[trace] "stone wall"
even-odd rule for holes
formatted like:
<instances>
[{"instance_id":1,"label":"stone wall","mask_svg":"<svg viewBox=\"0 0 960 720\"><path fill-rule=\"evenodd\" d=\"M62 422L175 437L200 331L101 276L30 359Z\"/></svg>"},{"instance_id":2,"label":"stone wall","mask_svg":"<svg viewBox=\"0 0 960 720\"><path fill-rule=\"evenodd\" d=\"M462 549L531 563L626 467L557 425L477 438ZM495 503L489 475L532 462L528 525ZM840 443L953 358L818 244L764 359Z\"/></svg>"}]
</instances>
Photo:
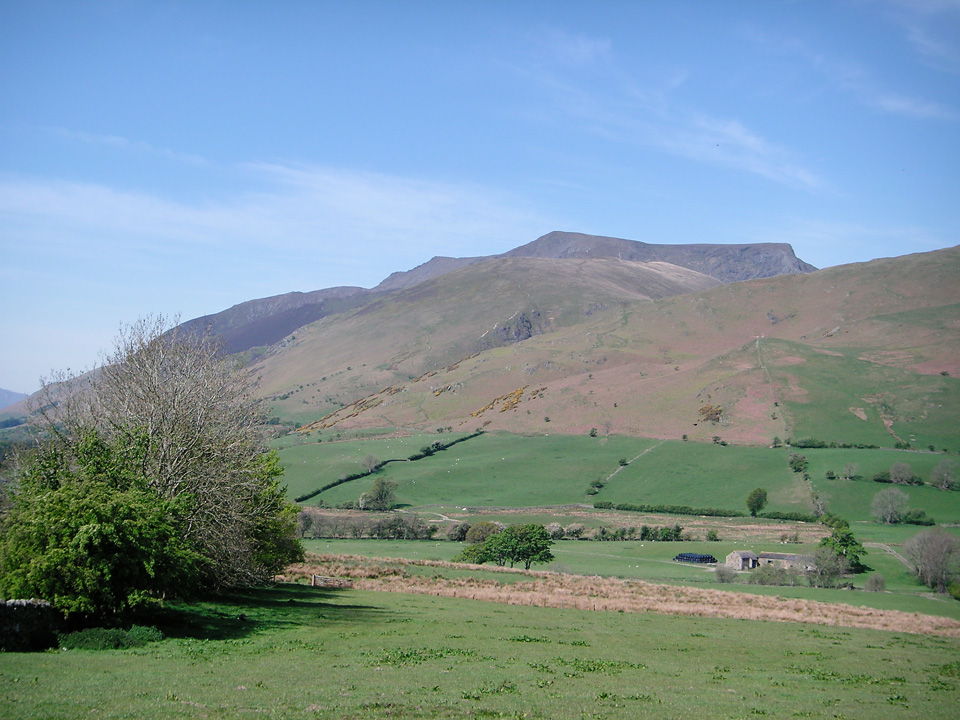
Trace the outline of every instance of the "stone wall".
<instances>
[{"instance_id":1,"label":"stone wall","mask_svg":"<svg viewBox=\"0 0 960 720\"><path fill-rule=\"evenodd\" d=\"M46 601L34 599L26 600L0 600L0 651L26 651L43 650L57 645L57 634L62 622L62 615L58 612Z\"/></svg>"}]
</instances>

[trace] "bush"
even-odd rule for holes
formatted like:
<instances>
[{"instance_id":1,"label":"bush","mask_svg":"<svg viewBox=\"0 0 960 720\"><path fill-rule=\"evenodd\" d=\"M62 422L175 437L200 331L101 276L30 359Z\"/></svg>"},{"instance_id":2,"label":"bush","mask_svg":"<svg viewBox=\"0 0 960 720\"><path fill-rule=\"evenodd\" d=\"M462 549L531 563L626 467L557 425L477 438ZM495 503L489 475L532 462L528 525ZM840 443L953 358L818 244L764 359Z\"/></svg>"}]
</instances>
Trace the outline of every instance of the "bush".
<instances>
[{"instance_id":1,"label":"bush","mask_svg":"<svg viewBox=\"0 0 960 720\"><path fill-rule=\"evenodd\" d=\"M105 650L141 647L150 642L158 641L164 639L162 634L156 627L138 626L133 626L128 630L117 628L88 628L78 631L62 635L60 639L60 646L65 649L96 650Z\"/></svg>"},{"instance_id":2,"label":"bush","mask_svg":"<svg viewBox=\"0 0 960 720\"><path fill-rule=\"evenodd\" d=\"M885 578L881 575L877 573L873 573L866 581L865 586L865 590L871 592L881 592L885 590Z\"/></svg>"},{"instance_id":3,"label":"bush","mask_svg":"<svg viewBox=\"0 0 960 720\"><path fill-rule=\"evenodd\" d=\"M775 586L795 586L800 584L801 575L797 570L780 567L772 565L761 565L753 571L750 576L750 583L753 584Z\"/></svg>"},{"instance_id":4,"label":"bush","mask_svg":"<svg viewBox=\"0 0 960 720\"><path fill-rule=\"evenodd\" d=\"M622 511L646 513L659 513L683 515L690 515L720 517L744 517L744 513L736 511L713 508L700 508L682 505L639 504L629 503L613 503L609 501L597 501L592 505L597 509L614 509Z\"/></svg>"},{"instance_id":5,"label":"bush","mask_svg":"<svg viewBox=\"0 0 960 720\"><path fill-rule=\"evenodd\" d=\"M735 581L737 574L737 570L727 565L721 564L716 567L714 574L718 583L725 584L732 583Z\"/></svg>"},{"instance_id":6,"label":"bush","mask_svg":"<svg viewBox=\"0 0 960 720\"><path fill-rule=\"evenodd\" d=\"M814 523L818 521L817 517L813 515L805 513L789 511L790 512L770 511L772 512L759 513L758 517L769 519L776 519L803 522Z\"/></svg>"},{"instance_id":7,"label":"bush","mask_svg":"<svg viewBox=\"0 0 960 720\"><path fill-rule=\"evenodd\" d=\"M563 539L564 535L564 528L558 523L551 523L545 526L545 527L550 536L554 540L559 540Z\"/></svg>"},{"instance_id":8,"label":"bush","mask_svg":"<svg viewBox=\"0 0 960 720\"><path fill-rule=\"evenodd\" d=\"M926 515L925 511L918 509L908 509L903 516L901 520L902 524L908 524L926 526L931 526L935 525L934 519Z\"/></svg>"},{"instance_id":9,"label":"bush","mask_svg":"<svg viewBox=\"0 0 960 720\"><path fill-rule=\"evenodd\" d=\"M471 527L469 523L461 522L457 522L449 527L447 531L447 538L452 541L459 542L464 541Z\"/></svg>"},{"instance_id":10,"label":"bush","mask_svg":"<svg viewBox=\"0 0 960 720\"><path fill-rule=\"evenodd\" d=\"M474 544L483 542L489 537L500 532L503 529L494 523L486 521L481 521L470 527L464 538L466 542Z\"/></svg>"}]
</instances>

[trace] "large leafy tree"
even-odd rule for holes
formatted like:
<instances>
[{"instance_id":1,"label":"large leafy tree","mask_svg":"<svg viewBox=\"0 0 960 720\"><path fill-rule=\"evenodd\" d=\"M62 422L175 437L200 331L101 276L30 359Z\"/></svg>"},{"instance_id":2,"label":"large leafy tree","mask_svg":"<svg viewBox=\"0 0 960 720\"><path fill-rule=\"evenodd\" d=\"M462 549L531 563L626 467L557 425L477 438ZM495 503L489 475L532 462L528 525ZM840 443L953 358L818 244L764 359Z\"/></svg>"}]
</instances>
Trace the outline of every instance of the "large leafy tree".
<instances>
[{"instance_id":1,"label":"large leafy tree","mask_svg":"<svg viewBox=\"0 0 960 720\"><path fill-rule=\"evenodd\" d=\"M949 584L960 575L960 539L939 527L922 531L905 543L902 551L912 562L918 578L925 584L941 593L945 592Z\"/></svg>"},{"instance_id":2,"label":"large leafy tree","mask_svg":"<svg viewBox=\"0 0 960 720\"><path fill-rule=\"evenodd\" d=\"M263 409L254 394L255 380L231 358L223 355L211 335L185 333L160 318L140 322L120 332L115 349L96 371L82 376L59 376L44 385L36 416L46 439L41 450L22 464L22 494L35 487L66 485L61 479L85 463L83 452L85 438L94 438L114 453L115 461L101 463L94 474L111 493L134 492L150 498L188 546L201 557L197 582L213 589L257 584L270 579L281 567L303 555L296 537L296 508L286 501L277 456L267 450ZM81 484L95 482L86 473L69 479Z\"/></svg>"},{"instance_id":3,"label":"large leafy tree","mask_svg":"<svg viewBox=\"0 0 960 720\"><path fill-rule=\"evenodd\" d=\"M840 521L833 528L830 536L823 538L820 543L819 547L830 551L844 562L845 566L854 572L860 572L863 568L861 561L862 557L867 553L862 544L856 539L848 524L844 521Z\"/></svg>"},{"instance_id":4,"label":"large leafy tree","mask_svg":"<svg viewBox=\"0 0 960 720\"><path fill-rule=\"evenodd\" d=\"M553 541L549 533L542 525L535 524L510 525L501 532L489 536L481 543L469 546L453 559L455 561L482 564L491 561L503 567L509 562L511 567L521 562L528 571L533 563L550 563L554 558L550 550Z\"/></svg>"},{"instance_id":5,"label":"large leafy tree","mask_svg":"<svg viewBox=\"0 0 960 720\"><path fill-rule=\"evenodd\" d=\"M165 500L149 488L146 480L135 468L143 446L111 447L94 431L86 431L74 446L70 457L49 446L39 450L25 467L13 506L0 525L0 597L43 597L65 612L111 620L151 603L166 594L179 594L186 588L195 587L204 570L205 559L181 533L181 520L189 510L183 499Z\"/></svg>"},{"instance_id":6,"label":"large leafy tree","mask_svg":"<svg viewBox=\"0 0 960 720\"><path fill-rule=\"evenodd\" d=\"M746 504L752 516L756 516L763 508L767 502L767 491L762 488L756 488L747 496Z\"/></svg>"}]
</instances>

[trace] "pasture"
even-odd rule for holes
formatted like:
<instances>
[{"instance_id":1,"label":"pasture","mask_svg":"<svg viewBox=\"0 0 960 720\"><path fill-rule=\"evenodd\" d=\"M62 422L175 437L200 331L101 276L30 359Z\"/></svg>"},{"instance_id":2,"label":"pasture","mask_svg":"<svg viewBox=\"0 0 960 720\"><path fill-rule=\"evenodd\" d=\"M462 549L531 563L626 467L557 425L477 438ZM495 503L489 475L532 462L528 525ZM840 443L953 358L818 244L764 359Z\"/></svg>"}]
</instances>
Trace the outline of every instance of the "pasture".
<instances>
[{"instance_id":1,"label":"pasture","mask_svg":"<svg viewBox=\"0 0 960 720\"><path fill-rule=\"evenodd\" d=\"M238 717L327 718L607 718L868 717L874 719L951 717L960 701L960 639L889 632L782 623L499 605L480 601L353 590L330 591L285 584L275 588L224 597L221 601L174 607L159 623L168 637L138 649L0 655L0 705L6 716L20 718L234 718Z\"/></svg>"},{"instance_id":2,"label":"pasture","mask_svg":"<svg viewBox=\"0 0 960 720\"><path fill-rule=\"evenodd\" d=\"M506 433L487 433L415 462L405 460L434 441L448 442L464 435L453 433L406 435L383 429L378 436L331 441L331 436L282 438L276 442L291 499L360 470L364 458L370 454L380 460L397 459L372 476L356 479L326 491L305 504L321 500L331 506L357 500L379 475L397 482L397 499L402 507L521 508L557 506L608 501L616 503L687 505L746 513L745 497L757 486L768 490L766 511L811 513L811 490L827 501L827 509L852 521L870 521L870 503L878 491L891 486L870 481L871 476L899 462L908 464L916 475L929 481L933 468L944 459L958 460L955 455L926 451L883 449L830 449L772 448L658 440L620 436L524 436ZM912 507L923 510L939 523L960 524L960 492L941 491L929 486L904 486ZM792 452L807 457L809 482L787 465ZM848 462L857 465L860 480L827 480L827 471L841 476Z\"/></svg>"}]
</instances>

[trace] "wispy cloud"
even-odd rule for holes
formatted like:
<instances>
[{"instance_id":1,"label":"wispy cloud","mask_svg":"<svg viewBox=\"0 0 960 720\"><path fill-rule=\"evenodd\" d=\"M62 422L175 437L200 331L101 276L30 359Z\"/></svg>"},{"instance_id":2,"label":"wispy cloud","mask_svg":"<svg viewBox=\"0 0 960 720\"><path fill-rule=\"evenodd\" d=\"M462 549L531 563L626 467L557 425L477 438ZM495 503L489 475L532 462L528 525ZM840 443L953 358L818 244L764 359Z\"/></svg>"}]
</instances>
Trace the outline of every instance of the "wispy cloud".
<instances>
[{"instance_id":1,"label":"wispy cloud","mask_svg":"<svg viewBox=\"0 0 960 720\"><path fill-rule=\"evenodd\" d=\"M805 168L789 149L765 138L738 118L717 116L687 107L670 95L686 82L690 72L684 68L670 68L655 76L641 78L622 70L610 41L582 37L554 31L538 37L534 45L538 48L534 61L511 67L517 75L547 96L553 112L580 122L579 131L629 146L652 148L701 163L722 166L757 175L785 185L815 190L825 184L812 169Z\"/></svg>"},{"instance_id":2,"label":"wispy cloud","mask_svg":"<svg viewBox=\"0 0 960 720\"><path fill-rule=\"evenodd\" d=\"M198 155L157 147L140 140L133 140L121 136L91 133L77 130L56 127L47 129L51 134L68 140L81 142L85 144L147 154L173 161L198 166L207 166L211 165L210 161Z\"/></svg>"},{"instance_id":3,"label":"wispy cloud","mask_svg":"<svg viewBox=\"0 0 960 720\"><path fill-rule=\"evenodd\" d=\"M176 253L182 245L258 250L271 253L281 249L311 250L328 258L363 255L365 249L378 257L423 259L424 252L476 252L477 247L504 247L550 228L548 222L526 206L522 199L482 186L417 179L323 167L252 163L236 170L258 188L217 203L183 203L150 194L96 184L22 178L14 176L0 177L0 218L6 229L0 232L0 243L14 243L28 239L65 251L89 252L86 242L96 243L99 250L136 244L153 252Z\"/></svg>"},{"instance_id":4,"label":"wispy cloud","mask_svg":"<svg viewBox=\"0 0 960 720\"><path fill-rule=\"evenodd\" d=\"M611 61L612 42L607 38L595 38L577 34L572 34L558 28L554 28L547 31L535 39L536 44L549 59L569 65L583 67L592 66L598 63L607 63Z\"/></svg>"},{"instance_id":5,"label":"wispy cloud","mask_svg":"<svg viewBox=\"0 0 960 720\"><path fill-rule=\"evenodd\" d=\"M741 30L741 37L749 40L766 52L798 58L814 70L836 89L852 97L862 105L884 113L925 120L956 120L959 114L953 109L941 103L906 93L889 90L879 78L862 64L851 59L837 56L816 48L800 38L773 36L756 27Z\"/></svg>"},{"instance_id":6,"label":"wispy cloud","mask_svg":"<svg viewBox=\"0 0 960 720\"><path fill-rule=\"evenodd\" d=\"M737 120L700 116L690 120L681 126L663 128L659 141L660 146L692 159L730 167L762 176L779 183L812 189L821 187L823 182L817 175L792 159L791 153L786 149L759 136Z\"/></svg>"}]
</instances>

